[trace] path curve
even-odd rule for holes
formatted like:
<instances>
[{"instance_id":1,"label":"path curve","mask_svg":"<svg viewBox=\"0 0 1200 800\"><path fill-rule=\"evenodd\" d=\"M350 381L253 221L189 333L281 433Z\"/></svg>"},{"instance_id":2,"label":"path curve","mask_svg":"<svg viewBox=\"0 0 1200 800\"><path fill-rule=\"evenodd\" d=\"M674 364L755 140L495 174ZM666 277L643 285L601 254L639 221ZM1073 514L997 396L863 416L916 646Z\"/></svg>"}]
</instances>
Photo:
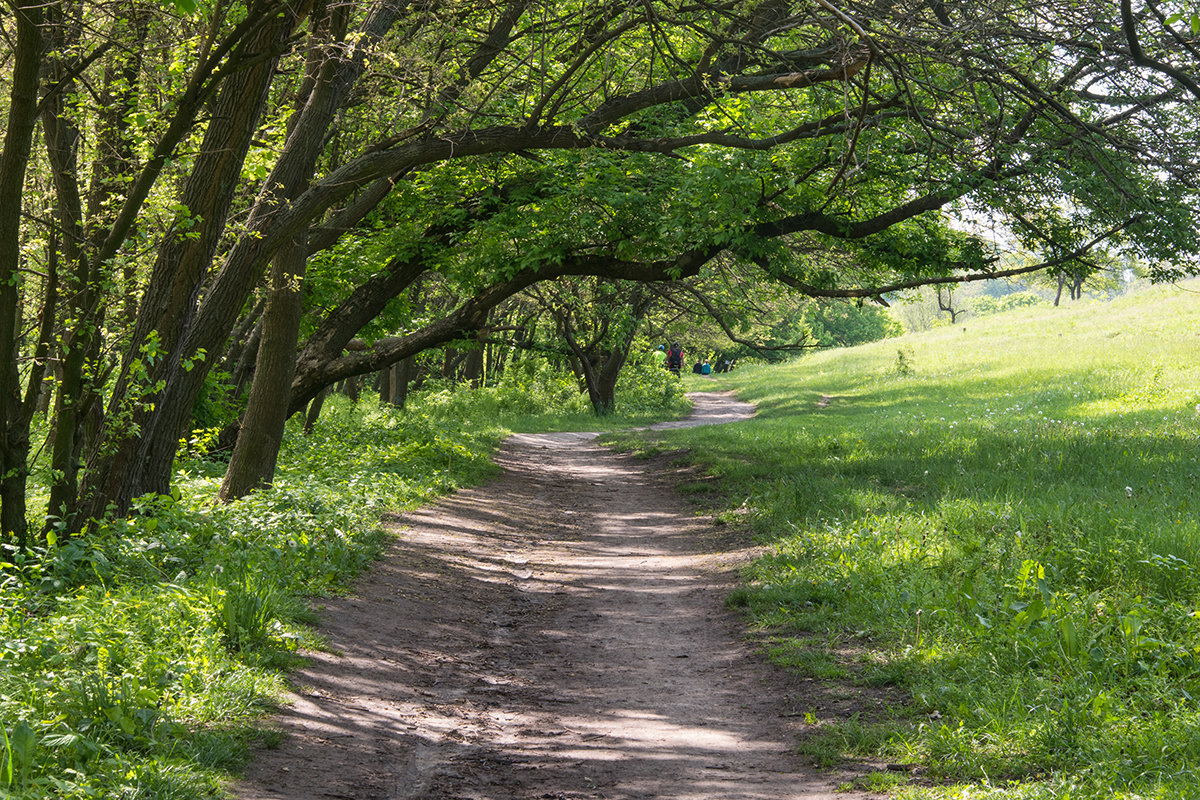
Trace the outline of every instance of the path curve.
<instances>
[{"instance_id":1,"label":"path curve","mask_svg":"<svg viewBox=\"0 0 1200 800\"><path fill-rule=\"evenodd\" d=\"M789 678L766 665L743 642L740 622L721 602L747 553L722 545L709 522L692 514L662 474L670 465L643 461L596 446L592 434L513 435L496 458L505 471L496 480L395 519L396 538L384 559L361 578L354 596L323 601L321 615L331 652L312 653L308 665L294 675L295 695L278 720L287 737L279 748L260 752L234 790L240 800L433 800L523 800L530 798L633 800L783 800L849 797L803 767L794 753ZM663 428L745 419L754 408L724 395L697 393L690 419L653 426Z\"/></svg>"}]
</instances>

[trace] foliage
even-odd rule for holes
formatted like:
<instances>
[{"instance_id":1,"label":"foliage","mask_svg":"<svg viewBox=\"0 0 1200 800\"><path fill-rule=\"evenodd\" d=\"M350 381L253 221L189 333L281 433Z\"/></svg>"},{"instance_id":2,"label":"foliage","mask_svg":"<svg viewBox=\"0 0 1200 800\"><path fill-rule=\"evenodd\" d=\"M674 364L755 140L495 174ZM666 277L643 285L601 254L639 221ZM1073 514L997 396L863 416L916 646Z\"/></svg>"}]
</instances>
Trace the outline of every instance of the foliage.
<instances>
[{"instance_id":1,"label":"foliage","mask_svg":"<svg viewBox=\"0 0 1200 800\"><path fill-rule=\"evenodd\" d=\"M646 344L638 356L630 361L622 371L617 386L622 416L636 415L640 417L654 416L657 422L667 416L685 414L690 405L684 398L684 388L679 379L661 366L650 357L650 348Z\"/></svg>"},{"instance_id":2,"label":"foliage","mask_svg":"<svg viewBox=\"0 0 1200 800\"><path fill-rule=\"evenodd\" d=\"M806 315L812 336L821 346L853 346L899 335L902 331L900 324L887 310L875 305L863 305L833 301L816 301L809 304Z\"/></svg>"},{"instance_id":3,"label":"foliage","mask_svg":"<svg viewBox=\"0 0 1200 800\"><path fill-rule=\"evenodd\" d=\"M900 340L822 353L787 366L751 367L717 379L761 407L757 419L735 426L654 434L664 447L685 448L725 484L729 496L714 512L722 521L747 523L771 550L746 572L747 583L731 597L771 639L777 657L827 681L837 672L797 653L821 648L862 653L836 662L862 688L892 686L907 699L890 718L822 719L803 751L822 758L857 757L920 765L930 782L905 789L904 797L1077 798L1194 796L1200 772L1199 669L1200 526L1194 492L1200 397L1192 352L1199 317L1190 293L1155 290L1092 310L1025 308L975 322L968 331L946 328ZM909 370L896 370L898 344L905 355Z\"/></svg>"},{"instance_id":4,"label":"foliage","mask_svg":"<svg viewBox=\"0 0 1200 800\"><path fill-rule=\"evenodd\" d=\"M494 384L475 389L435 381L427 388L413 394L409 402L416 415L438 420L449 428L470 420L483 419L518 430L617 428L634 424L643 424L685 414L690 405L683 397L683 385L678 379L652 362L646 348L644 357L632 358L620 374L617 390L620 401L619 415L603 422L595 418L593 410L575 375L537 353L517 355Z\"/></svg>"},{"instance_id":5,"label":"foliage","mask_svg":"<svg viewBox=\"0 0 1200 800\"><path fill-rule=\"evenodd\" d=\"M996 221L1032 252L1073 273L1093 270L1086 252L1100 244L1143 258L1157 278L1194 269L1195 109L1168 92L1178 77L1130 67L1136 49L1120 27L1120 11L1102 3L964 7L711 2L453 4L448 15L421 6L350 3L305 9L288 3L213 5L184 0L135 7L21 0L13 21L6 98L12 135L0 156L0 350L18 353L0 372L2 534L24 540L29 527L25 472L38 446L28 438L43 365L57 364L53 506L70 530L169 482L171 457L190 429L215 429L236 409L214 407L211 374L250 362L262 340L264 365L298 361L287 407L294 412L336 381L378 370L477 331L496 306L539 281L569 276L672 283L721 258L758 285L782 282L811 297L871 299L884 290L995 267L993 248L950 222L963 211ZM281 286L267 314L254 296L271 261L295 277ZM867 331L838 331L843 319L812 327L821 341L861 342ZM281 416L250 414L246 426L275 446ZM303 292L303 322L281 313L293 281ZM261 382L285 370L258 370L259 397L287 391ZM597 407L612 406L607 379ZM269 457L237 474L270 469Z\"/></svg>"},{"instance_id":6,"label":"foliage","mask_svg":"<svg viewBox=\"0 0 1200 800\"><path fill-rule=\"evenodd\" d=\"M1036 293L1029 291L1021 291L1008 294L998 298L983 295L973 298L970 302L970 310L977 316L986 316L1031 306L1048 305L1048 301Z\"/></svg>"}]
</instances>

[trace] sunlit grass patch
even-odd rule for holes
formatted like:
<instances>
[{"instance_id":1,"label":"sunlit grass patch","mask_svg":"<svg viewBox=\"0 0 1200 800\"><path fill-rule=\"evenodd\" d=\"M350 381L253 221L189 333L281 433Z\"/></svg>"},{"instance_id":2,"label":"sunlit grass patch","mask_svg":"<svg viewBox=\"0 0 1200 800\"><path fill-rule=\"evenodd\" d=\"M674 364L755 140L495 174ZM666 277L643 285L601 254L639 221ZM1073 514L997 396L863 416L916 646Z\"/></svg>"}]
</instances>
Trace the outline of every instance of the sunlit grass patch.
<instances>
[{"instance_id":1,"label":"sunlit grass patch","mask_svg":"<svg viewBox=\"0 0 1200 800\"><path fill-rule=\"evenodd\" d=\"M1200 714L1200 543L1196 493L1200 476L1200 364L1195 357L1200 308L1191 295L1163 289L1101 307L1026 310L858 348L814 354L787 366L747 368L718 381L761 405L758 418L738 425L661 434L662 446L686 447L727 489L725 513L739 516L772 549L746 572L746 584L730 598L764 629L833 635L845 631L868 637L887 666L874 674L909 693L909 718L884 725L888 734L864 747L831 723L804 746L823 752L920 764L931 785L903 790L916 796L1046 797L1177 796L1200 764L1195 724ZM812 659L783 648L775 655L813 675Z\"/></svg>"}]
</instances>

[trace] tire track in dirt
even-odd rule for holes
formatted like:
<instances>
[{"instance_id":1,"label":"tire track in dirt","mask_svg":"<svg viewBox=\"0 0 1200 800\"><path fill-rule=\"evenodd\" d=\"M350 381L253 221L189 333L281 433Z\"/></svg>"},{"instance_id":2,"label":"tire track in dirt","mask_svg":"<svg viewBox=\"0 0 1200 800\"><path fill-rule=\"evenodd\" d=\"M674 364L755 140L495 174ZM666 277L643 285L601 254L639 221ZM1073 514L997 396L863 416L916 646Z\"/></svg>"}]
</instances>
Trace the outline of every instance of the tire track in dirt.
<instances>
[{"instance_id":1,"label":"tire track in dirt","mask_svg":"<svg viewBox=\"0 0 1200 800\"><path fill-rule=\"evenodd\" d=\"M835 797L829 779L806 770L795 755L788 716L796 689L786 676L764 664L743 641L740 622L722 603L746 554L721 545L707 521L693 516L654 466L597 446L591 433L511 436L496 459L505 470L498 479L394 520L398 536L384 559L361 579L354 596L323 601L321 615L332 652L312 653L308 665L294 675L295 701L278 716L287 736L281 747L259 753L234 791L241 800L352 798L500 800L534 798L782 800ZM744 419L752 408L721 395L699 394L690 420L661 427Z\"/></svg>"}]
</instances>

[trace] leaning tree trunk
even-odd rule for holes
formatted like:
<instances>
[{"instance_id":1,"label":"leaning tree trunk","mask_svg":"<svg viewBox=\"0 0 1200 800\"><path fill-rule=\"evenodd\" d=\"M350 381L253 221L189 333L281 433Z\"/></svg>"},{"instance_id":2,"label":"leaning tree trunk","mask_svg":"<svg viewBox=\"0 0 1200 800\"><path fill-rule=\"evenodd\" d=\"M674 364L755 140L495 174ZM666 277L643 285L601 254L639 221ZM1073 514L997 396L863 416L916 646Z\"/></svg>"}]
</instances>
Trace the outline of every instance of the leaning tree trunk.
<instances>
[{"instance_id":1,"label":"leaning tree trunk","mask_svg":"<svg viewBox=\"0 0 1200 800\"><path fill-rule=\"evenodd\" d=\"M191 410L217 354L222 348L263 268L264 260L289 247L292 239L305 236L311 217L283 212L306 190L338 110L352 97L352 90L363 70L370 45L388 32L404 8L404 3L379 2L371 9L355 37L356 45L348 50L344 41L331 42L328 59L318 66L320 78L303 92L302 110L290 128L284 148L245 222L247 229L230 250L215 278L207 285L206 293L180 349L180 356L192 359L193 369L184 369L179 361L173 363L162 397L163 412L156 414L137 450L145 459L134 482L121 487L122 498L131 492L165 491L169 484L171 466L179 438L186 433ZM354 181L325 194L315 205L332 202L351 193ZM287 21L286 34L297 20L291 13L307 14L308 7L291 5L280 19ZM347 9L330 5L329 12L341 16ZM310 206L308 213L319 214Z\"/></svg>"},{"instance_id":2,"label":"leaning tree trunk","mask_svg":"<svg viewBox=\"0 0 1200 800\"><path fill-rule=\"evenodd\" d=\"M312 400L307 411L303 428L303 432L306 436L311 435L320 416L324 402L330 390L330 387L326 387Z\"/></svg>"},{"instance_id":3,"label":"leaning tree trunk","mask_svg":"<svg viewBox=\"0 0 1200 800\"><path fill-rule=\"evenodd\" d=\"M131 418L131 425L109 430L90 457L80 504L80 518L99 518L111 504L120 515L127 512L134 497L149 492L166 493L180 429L186 427L195 397L186 404L174 401L174 386L195 362L184 363L184 339L195 331L196 301L229 216L248 148L260 121L278 59L287 46L296 17L289 13L268 17L244 46L256 59L227 76L211 108L211 118L194 165L178 201L195 225L196 238L168 237L161 245L111 400L108 419ZM149 360L145 347L157 356L143 379L135 367Z\"/></svg>"},{"instance_id":4,"label":"leaning tree trunk","mask_svg":"<svg viewBox=\"0 0 1200 800\"><path fill-rule=\"evenodd\" d=\"M296 345L302 314L302 283L305 269L307 248L304 238L297 238L291 246L278 254L272 264L272 288L263 317L263 333L250 394L240 433L219 494L219 500L230 502L272 482L288 414L287 403L283 401L289 394L296 363Z\"/></svg>"}]
</instances>

